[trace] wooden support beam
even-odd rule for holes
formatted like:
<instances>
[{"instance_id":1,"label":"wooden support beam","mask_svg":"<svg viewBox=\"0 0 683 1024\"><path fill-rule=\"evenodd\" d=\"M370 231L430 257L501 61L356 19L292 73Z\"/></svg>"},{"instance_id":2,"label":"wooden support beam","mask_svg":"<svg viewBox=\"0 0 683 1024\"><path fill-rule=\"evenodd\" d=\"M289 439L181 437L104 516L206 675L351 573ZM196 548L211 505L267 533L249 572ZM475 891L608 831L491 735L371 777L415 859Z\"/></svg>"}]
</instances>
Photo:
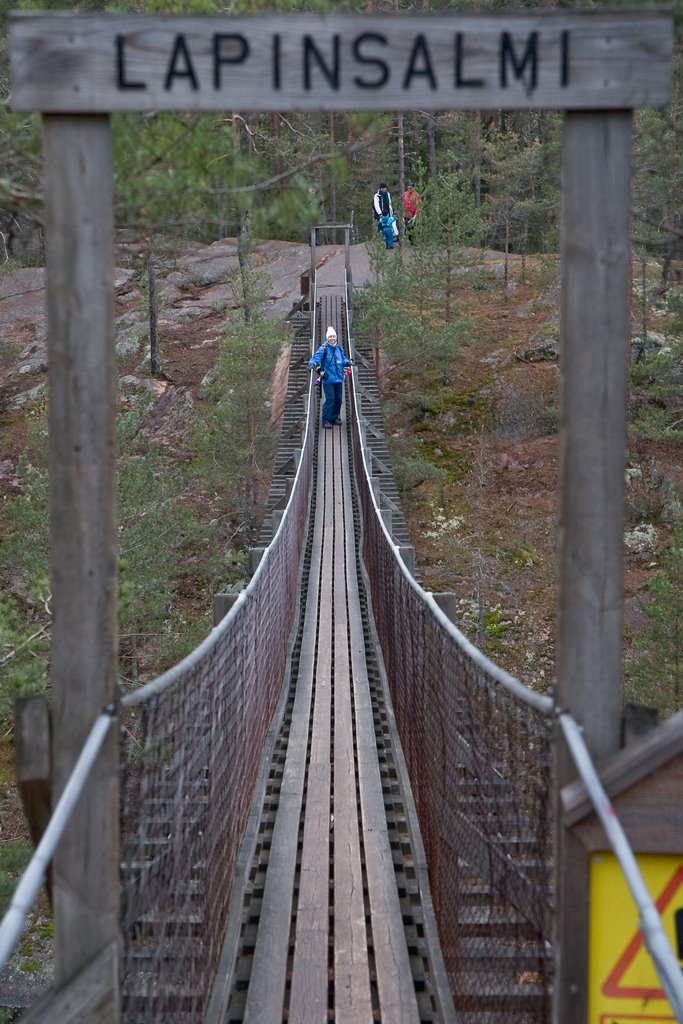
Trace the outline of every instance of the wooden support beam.
<instances>
[{"instance_id":1,"label":"wooden support beam","mask_svg":"<svg viewBox=\"0 0 683 1024\"><path fill-rule=\"evenodd\" d=\"M248 565L249 575L253 576L256 571L265 552L266 548L261 546L250 548L248 552Z\"/></svg>"},{"instance_id":2,"label":"wooden support beam","mask_svg":"<svg viewBox=\"0 0 683 1024\"><path fill-rule=\"evenodd\" d=\"M626 452L627 381L630 338L631 254L630 242L631 164L632 113L628 111L565 114L562 166L562 237L559 596L556 702L581 724L591 756L599 762L619 750L622 706L623 499ZM575 843L558 814L555 863L557 903L555 947L557 957L553 1017L555 1024L587 1019L587 935L577 925ZM560 734L557 745L556 772L557 794L577 776L575 766Z\"/></svg>"},{"instance_id":3,"label":"wooden support beam","mask_svg":"<svg viewBox=\"0 0 683 1024\"><path fill-rule=\"evenodd\" d=\"M501 11L496 18L446 11L426 17L406 12L398 19L386 19L383 13L343 14L286 13L244 17L166 18L138 14L62 16L53 13L10 18L14 109L92 112L102 110L226 110L343 110L554 109L611 108L666 105L670 100L671 12L650 9L643 11L570 11ZM335 53L334 69L323 70L310 60L310 46L320 54ZM173 55L180 39L186 59L181 70ZM364 48L371 38L382 43L370 59ZM372 63L379 65L379 75L367 68Z\"/></svg>"},{"instance_id":4,"label":"wooden support beam","mask_svg":"<svg viewBox=\"0 0 683 1024\"><path fill-rule=\"evenodd\" d=\"M283 509L274 509L271 514L272 536L274 537L278 530L282 521L283 515Z\"/></svg>"},{"instance_id":5,"label":"wooden support beam","mask_svg":"<svg viewBox=\"0 0 683 1024\"><path fill-rule=\"evenodd\" d=\"M415 557L413 545L404 545L398 547L398 551L406 567L411 574L414 575L415 569Z\"/></svg>"},{"instance_id":6,"label":"wooden support beam","mask_svg":"<svg viewBox=\"0 0 683 1024\"><path fill-rule=\"evenodd\" d=\"M581 723L590 752L601 761L619 750L622 695L623 503L626 450L627 378L629 361L631 273L630 220L631 184L631 112L566 114L563 156L563 194L561 336L560 484L560 576L558 622L558 703ZM572 765L560 766L564 784L576 774Z\"/></svg>"},{"instance_id":7,"label":"wooden support beam","mask_svg":"<svg viewBox=\"0 0 683 1024\"><path fill-rule=\"evenodd\" d=\"M45 694L37 694L32 696L18 699L15 703L14 737L17 783L28 822L34 847L40 842L51 815L51 746L49 712ZM52 902L52 868L50 864L46 878L46 885L50 902Z\"/></svg>"},{"instance_id":8,"label":"wooden support beam","mask_svg":"<svg viewBox=\"0 0 683 1024\"><path fill-rule=\"evenodd\" d=\"M457 618L457 606L456 595L452 592L439 592L432 595L435 602L453 624L456 624Z\"/></svg>"},{"instance_id":9,"label":"wooden support beam","mask_svg":"<svg viewBox=\"0 0 683 1024\"><path fill-rule=\"evenodd\" d=\"M104 707L116 701L118 676L116 473L115 430L115 394L112 147L109 116L44 116L45 207L49 373L50 527L53 620L52 641L53 745L53 802L59 798L92 725ZM119 904L118 753L116 730L111 730L64 834L54 860L54 885L56 984L61 986L84 968L97 953L117 941ZM104 1024L118 1024L120 1016L113 971L108 975L112 990L97 1019Z\"/></svg>"},{"instance_id":10,"label":"wooden support beam","mask_svg":"<svg viewBox=\"0 0 683 1024\"><path fill-rule=\"evenodd\" d=\"M110 1009L111 991L118 983L118 942L113 942L93 958L71 979L55 990L50 989L34 1004L21 1015L22 1024L93 1024L106 1020L113 1020Z\"/></svg>"},{"instance_id":11,"label":"wooden support beam","mask_svg":"<svg viewBox=\"0 0 683 1024\"><path fill-rule=\"evenodd\" d=\"M237 599L239 593L227 592L221 592L214 595L213 602L213 610L214 626L216 626L228 613Z\"/></svg>"}]
</instances>

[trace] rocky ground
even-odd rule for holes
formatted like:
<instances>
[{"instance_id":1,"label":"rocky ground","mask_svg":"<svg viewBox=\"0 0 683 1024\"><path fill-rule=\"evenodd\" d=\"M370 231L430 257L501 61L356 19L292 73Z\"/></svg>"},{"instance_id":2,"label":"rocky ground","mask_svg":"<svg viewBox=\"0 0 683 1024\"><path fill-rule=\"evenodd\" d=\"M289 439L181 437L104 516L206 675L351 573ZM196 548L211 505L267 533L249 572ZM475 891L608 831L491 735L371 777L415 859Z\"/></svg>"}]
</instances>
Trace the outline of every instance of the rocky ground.
<instances>
[{"instance_id":1,"label":"rocky ground","mask_svg":"<svg viewBox=\"0 0 683 1024\"><path fill-rule=\"evenodd\" d=\"M485 647L488 655L537 689L546 690L552 678L556 603L558 335L559 311L556 260L513 261L508 288L504 287L501 254L479 253L487 287L464 288L460 300L472 324L472 342L460 349L447 384L448 401L428 410L405 409L400 403L400 382L384 381L388 434L395 445L417 436L425 459L446 471L438 483L426 482L406 489L404 504L425 589L456 592L460 626ZM155 433L162 438L171 409L196 401L217 354L226 311L234 302L227 279L237 263L235 240L226 239L209 246L195 245L176 257L159 261L159 325L164 377L151 378L146 350L148 331L141 262L122 244L116 279L116 342L119 370L119 402L147 390L156 398L152 418ZM5 500L21 488L16 469L31 412L46 403L47 371L44 270L24 269L0 274L0 499ZM631 444L625 570L627 646L644 621L638 602L670 529L665 517L644 532L643 507L663 497L670 484L683 496L680 446L640 442ZM256 246L256 261L271 274L270 314L285 318L301 297L300 278L311 264L308 245L270 241ZM41 985L49 968L49 929L45 912L31 924L36 944L20 950L1 986L16 991L19 978L28 992ZM0 845L26 833L14 786L8 731L0 744ZM319 246L321 274L343 280L344 247ZM353 246L354 283L360 288L370 273L364 246ZM11 586L0 566L3 588Z\"/></svg>"}]
</instances>

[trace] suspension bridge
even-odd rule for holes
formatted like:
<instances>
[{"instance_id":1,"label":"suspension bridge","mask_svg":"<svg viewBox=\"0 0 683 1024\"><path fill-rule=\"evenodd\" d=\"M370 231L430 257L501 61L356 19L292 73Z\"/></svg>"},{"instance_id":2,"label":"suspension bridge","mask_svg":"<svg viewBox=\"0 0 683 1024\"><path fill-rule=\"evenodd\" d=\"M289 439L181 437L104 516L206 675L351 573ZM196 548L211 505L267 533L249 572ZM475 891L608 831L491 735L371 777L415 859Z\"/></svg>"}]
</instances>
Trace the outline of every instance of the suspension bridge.
<instances>
[{"instance_id":1,"label":"suspension bridge","mask_svg":"<svg viewBox=\"0 0 683 1024\"><path fill-rule=\"evenodd\" d=\"M121 828L119 981L122 1016L130 1024L376 1022L495 1024L537 1024L551 1019L554 960L553 731L556 710L550 697L529 690L474 648L452 622L453 595L426 593L420 583L384 436L373 352L354 343L348 235L343 285L324 283L339 274L339 261L317 274L312 243L310 302L293 317L287 393L266 518L251 557L253 576L243 592L216 596L217 624L201 645L177 666L121 700L120 779ZM331 323L356 364L345 389L342 423L331 430L320 430L319 400L307 362ZM80 1019L50 993L26 1012L28 1021Z\"/></svg>"},{"instance_id":2,"label":"suspension bridge","mask_svg":"<svg viewBox=\"0 0 683 1024\"><path fill-rule=\"evenodd\" d=\"M201 648L173 671L124 701L132 720L123 766L123 1000L130 1021L454 1021L454 1000L469 1019L537 1021L547 1017L550 967L551 859L549 805L549 729L541 698L518 704L489 678L486 660L468 648L436 602L417 583L409 540L389 462L371 354L352 344L347 289L317 285L310 316L299 322L292 344L286 407L268 514L254 557L254 577ZM356 361L340 427L322 432L307 362L331 323Z\"/></svg>"},{"instance_id":3,"label":"suspension bridge","mask_svg":"<svg viewBox=\"0 0 683 1024\"><path fill-rule=\"evenodd\" d=\"M395 19L392 45L409 66L402 91L388 73L376 82L325 65L326 48L373 24L366 18L227 20L13 18L13 108L43 112L49 288L53 574L60 613L52 638L58 736L52 778L58 806L0 931L2 964L55 849L57 985L24 1014L27 1022L126 1021L130 1024L438 1021L493 1024L549 1021L565 1022L587 1018L590 854L613 847L638 911L639 929L658 970L643 999L683 1021L683 979L655 907L588 752L608 764L611 792L635 794L628 807L629 827L644 852L680 854L680 800L640 783L656 771L683 763L683 725L680 716L651 744L620 752L621 562L626 370L631 262L629 231L632 109L670 101L671 15L649 12L556 12L552 22L527 11L508 21L431 19L436 79L413 65L426 46L423 19ZM563 109L562 288L563 404L558 682L555 700L533 693L477 652L449 618L449 597L423 591L403 519L383 433L372 355L354 343L351 281L316 282L313 258L308 313L293 339L285 416L266 523L252 555L253 578L239 595L224 596L223 615L200 647L167 674L115 702L115 520L111 393L112 149L108 112L117 110L226 109L219 70L247 58L250 38L261 70L276 52L276 74L236 74L230 100L245 109ZM355 360L340 426L322 433L306 361L330 322ZM280 44L291 35L307 55L303 83L281 76ZM120 821L115 814L113 721L120 721ZM177 88L176 56L196 54L198 72ZM467 54L473 79L462 76L461 59L469 37L478 41ZM70 775L87 720L96 722ZM235 61L219 48L229 39L242 51ZM105 866L93 862L95 834ZM537 43L550 25L554 39Z\"/></svg>"},{"instance_id":4,"label":"suspension bridge","mask_svg":"<svg viewBox=\"0 0 683 1024\"><path fill-rule=\"evenodd\" d=\"M548 723L538 697L506 714L511 698L491 683L485 659L467 647L434 598L421 590L389 462L371 354L352 344L347 289L317 285L310 315L299 321L292 343L286 406L268 513L254 556L254 578L197 652L171 672L126 700L130 737L123 759L123 995L130 1021L454 1021L454 998L469 1020L541 1020L547 1015L551 910ZM307 361L330 323L356 360L340 427L322 432Z\"/></svg>"}]
</instances>

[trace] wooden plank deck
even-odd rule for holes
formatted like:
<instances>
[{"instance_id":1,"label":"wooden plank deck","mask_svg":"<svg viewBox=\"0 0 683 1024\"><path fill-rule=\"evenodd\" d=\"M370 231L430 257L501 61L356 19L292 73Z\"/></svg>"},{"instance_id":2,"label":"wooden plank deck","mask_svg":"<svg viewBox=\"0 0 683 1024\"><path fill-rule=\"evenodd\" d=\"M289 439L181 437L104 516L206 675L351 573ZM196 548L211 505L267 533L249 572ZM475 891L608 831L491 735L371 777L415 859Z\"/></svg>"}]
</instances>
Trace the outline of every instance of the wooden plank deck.
<instances>
[{"instance_id":1,"label":"wooden plank deck","mask_svg":"<svg viewBox=\"0 0 683 1024\"><path fill-rule=\"evenodd\" d=\"M371 1024L376 1020L417 1024L420 1019L393 862L381 782L365 654L365 642L359 596L345 412L342 427L320 432L314 535L297 690L280 800L270 852L244 1017L251 1024L277 1024L284 1020L301 1024Z\"/></svg>"}]
</instances>

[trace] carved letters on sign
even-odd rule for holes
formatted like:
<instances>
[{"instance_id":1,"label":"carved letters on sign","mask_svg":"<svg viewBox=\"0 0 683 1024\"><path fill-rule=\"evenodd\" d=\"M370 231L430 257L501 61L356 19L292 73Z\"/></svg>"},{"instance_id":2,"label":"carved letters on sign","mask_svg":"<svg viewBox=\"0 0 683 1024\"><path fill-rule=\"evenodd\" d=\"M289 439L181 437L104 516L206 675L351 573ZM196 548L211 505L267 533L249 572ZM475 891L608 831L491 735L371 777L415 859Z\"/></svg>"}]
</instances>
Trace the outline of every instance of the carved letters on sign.
<instances>
[{"instance_id":1,"label":"carved letters on sign","mask_svg":"<svg viewBox=\"0 0 683 1024\"><path fill-rule=\"evenodd\" d=\"M334 32L324 47L318 38L304 34L297 54L283 54L282 35L275 33L271 36L269 71L272 89L276 91L283 88L283 64L287 61L288 78L294 71L299 88L310 93L321 85L338 91L349 79L357 89L378 90L390 83L408 93L417 79L435 91L443 87L444 63L433 56L433 44L422 32L414 36L403 64L397 64L388 52L391 40L379 32L360 32L349 40ZM531 92L539 85L540 47L549 44L548 38L541 39L537 30L515 40L510 31L500 31L496 55L487 77L468 73L468 57L477 43L463 32L454 32L450 45L451 61L446 65L451 88L484 88L493 84L505 90L512 81L520 81ZM163 90L170 92L182 82L193 90L230 88L232 78L254 56L248 37L240 33L214 33L211 39L210 80L201 78L205 62L197 62L193 56L193 43L185 33L178 33L172 41L163 73ZM141 76L130 76L127 66L127 41L124 35L116 35L117 87L121 90L147 90L150 81ZM552 39L558 86L567 87L570 74L570 32L564 29Z\"/></svg>"},{"instance_id":2,"label":"carved letters on sign","mask_svg":"<svg viewBox=\"0 0 683 1024\"><path fill-rule=\"evenodd\" d=\"M672 14L658 10L612 12L601 10L518 12L499 16L469 15L453 12L416 14L205 16L87 15L10 13L11 109L61 113L89 113L148 110L285 110L628 109L669 103L671 91Z\"/></svg>"}]
</instances>

